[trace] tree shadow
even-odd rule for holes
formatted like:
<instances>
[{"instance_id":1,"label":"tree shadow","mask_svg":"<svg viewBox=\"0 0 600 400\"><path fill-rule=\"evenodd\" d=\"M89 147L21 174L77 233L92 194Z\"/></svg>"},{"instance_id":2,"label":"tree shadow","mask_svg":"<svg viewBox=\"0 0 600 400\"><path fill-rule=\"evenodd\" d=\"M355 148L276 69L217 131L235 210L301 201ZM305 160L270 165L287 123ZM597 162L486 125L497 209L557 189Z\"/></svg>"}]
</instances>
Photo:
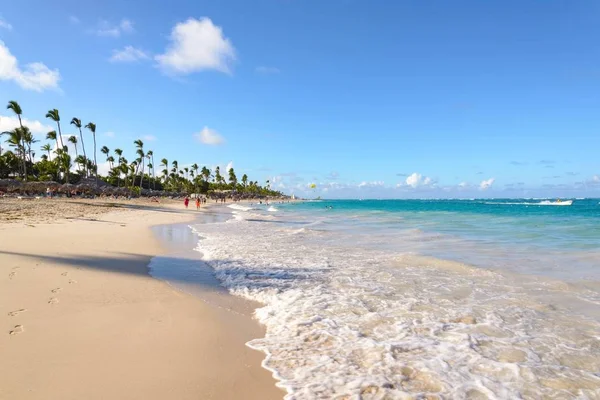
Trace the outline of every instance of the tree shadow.
<instances>
[{"instance_id":1,"label":"tree shadow","mask_svg":"<svg viewBox=\"0 0 600 400\"><path fill-rule=\"evenodd\" d=\"M151 275L174 283L193 284L202 287L225 290L216 276L228 281L228 287L232 289L244 288L249 290L271 288L279 290L284 290L292 286L292 281L305 280L315 273L327 273L329 268L286 268L279 266L264 268L258 270L244 266L236 259L235 266L220 268L216 271L204 261L200 259L201 253L197 253L197 258L190 256L163 255L154 257L142 254L126 253L114 253L108 256L54 255L39 255L10 251L0 250L0 255L17 256L41 262L49 262L54 264L84 269L143 276ZM226 265L232 261L226 260L212 260L210 261Z\"/></svg>"}]
</instances>

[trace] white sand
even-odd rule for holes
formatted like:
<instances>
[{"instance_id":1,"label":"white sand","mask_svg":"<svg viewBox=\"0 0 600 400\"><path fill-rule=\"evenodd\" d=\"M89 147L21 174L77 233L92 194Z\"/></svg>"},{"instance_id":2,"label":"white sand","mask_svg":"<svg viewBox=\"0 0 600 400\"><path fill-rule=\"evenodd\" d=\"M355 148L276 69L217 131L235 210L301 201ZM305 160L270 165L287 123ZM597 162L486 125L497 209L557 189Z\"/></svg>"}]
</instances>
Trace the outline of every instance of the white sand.
<instances>
[{"instance_id":1,"label":"white sand","mask_svg":"<svg viewBox=\"0 0 600 400\"><path fill-rule=\"evenodd\" d=\"M263 356L243 345L249 339L263 335L261 328L248 317L215 308L193 297L180 292L147 274L147 265L151 257L164 251L149 229L151 225L190 221L196 211L182 212L180 203L163 206L159 211L136 209L157 204L124 203L133 209L114 211L110 208L96 206L100 201L79 202L75 208L68 201L43 199L30 206L20 207L0 223L0 399L281 399L284 395L268 372L259 366ZM54 217L50 218L38 215L49 209ZM76 219L59 219L64 215L70 215ZM77 208L73 216L69 210Z\"/></svg>"}]
</instances>

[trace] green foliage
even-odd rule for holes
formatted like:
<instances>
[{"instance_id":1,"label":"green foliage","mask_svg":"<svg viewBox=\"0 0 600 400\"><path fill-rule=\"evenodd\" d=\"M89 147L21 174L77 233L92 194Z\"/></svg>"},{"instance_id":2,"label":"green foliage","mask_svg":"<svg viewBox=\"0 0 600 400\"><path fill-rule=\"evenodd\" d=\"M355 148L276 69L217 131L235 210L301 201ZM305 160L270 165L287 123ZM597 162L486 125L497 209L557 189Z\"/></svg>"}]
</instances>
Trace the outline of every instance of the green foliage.
<instances>
[{"instance_id":1,"label":"green foliage","mask_svg":"<svg viewBox=\"0 0 600 400\"><path fill-rule=\"evenodd\" d=\"M136 140L133 161L129 162L121 149L115 149L112 154L108 146L102 146L100 150L105 156L110 168L108 175L100 178L111 185L128 188L138 195L142 189L162 190L174 192L209 194L220 195L225 192L236 195L247 194L258 196L281 196L280 192L271 190L269 180L263 188L255 181L250 181L247 175L243 173L240 184L233 168L226 171L226 178L222 175L219 167L215 168L214 175L208 167L196 164L180 168L177 160L160 159L160 171L156 171L153 150L144 151L144 143L140 140ZM69 123L79 129L79 137L71 135L67 140L75 146L75 154L69 154L69 148L64 145L61 133L60 118L58 109L52 109L47 112L46 117L56 122L57 130L48 132L46 138L49 142L40 147L43 153L38 161L34 162L35 154L32 150L32 145L37 141L26 126L21 126L9 132L0 132L0 157L0 178L17 178L33 180L77 183L86 176L95 175L97 171L96 156L96 125L91 121L84 126L92 134L94 147L93 158L86 156L81 120L73 117ZM10 101L7 106L21 121L22 109L16 101ZM81 146L82 154L78 154L77 144ZM77 173L70 173L74 166Z\"/></svg>"}]
</instances>

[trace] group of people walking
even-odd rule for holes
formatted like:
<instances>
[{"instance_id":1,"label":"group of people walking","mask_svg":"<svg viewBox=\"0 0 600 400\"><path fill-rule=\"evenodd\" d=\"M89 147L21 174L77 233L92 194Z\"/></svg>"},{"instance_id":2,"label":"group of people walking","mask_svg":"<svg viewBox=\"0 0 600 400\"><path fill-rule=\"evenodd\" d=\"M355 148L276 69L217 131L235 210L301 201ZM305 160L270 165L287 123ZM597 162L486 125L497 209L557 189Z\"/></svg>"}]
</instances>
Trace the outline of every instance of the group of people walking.
<instances>
[{"instance_id":1,"label":"group of people walking","mask_svg":"<svg viewBox=\"0 0 600 400\"><path fill-rule=\"evenodd\" d=\"M206 202L207 201L206 198L195 197L197 198L195 200L196 208L199 209L201 204ZM188 208L190 200L188 196L186 196L184 200L184 204L186 208Z\"/></svg>"}]
</instances>

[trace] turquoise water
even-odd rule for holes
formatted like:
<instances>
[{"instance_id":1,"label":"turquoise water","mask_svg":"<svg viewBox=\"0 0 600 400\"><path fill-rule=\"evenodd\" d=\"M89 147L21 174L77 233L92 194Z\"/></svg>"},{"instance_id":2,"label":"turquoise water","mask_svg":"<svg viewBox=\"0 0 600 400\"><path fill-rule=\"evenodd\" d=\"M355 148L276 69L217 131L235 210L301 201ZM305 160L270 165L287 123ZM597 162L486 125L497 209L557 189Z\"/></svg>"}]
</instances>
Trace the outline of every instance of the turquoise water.
<instances>
[{"instance_id":1,"label":"turquoise water","mask_svg":"<svg viewBox=\"0 0 600 400\"><path fill-rule=\"evenodd\" d=\"M478 199L474 200L343 200L319 201L277 205L279 209L303 215L312 215L322 218L323 229L340 230L362 229L366 236L365 242L373 242L368 236L382 239L371 245L469 263L482 267L499 268L529 274L548 275L568 280L591 279L600 280L600 199L576 199L571 206L556 206L543 199ZM398 240L388 240L396 236Z\"/></svg>"},{"instance_id":2,"label":"turquoise water","mask_svg":"<svg viewBox=\"0 0 600 400\"><path fill-rule=\"evenodd\" d=\"M272 371L280 386L287 391L286 400L339 399L544 399L600 399L600 251L600 207L597 200L576 200L572 206L543 205L542 200L512 200L362 201L325 201L278 204L233 204L219 209L233 217L225 222L192 225L199 238L197 247L221 284L233 294L262 303L254 315L266 328L266 336L250 341L247 345L265 353L264 367Z\"/></svg>"}]
</instances>

